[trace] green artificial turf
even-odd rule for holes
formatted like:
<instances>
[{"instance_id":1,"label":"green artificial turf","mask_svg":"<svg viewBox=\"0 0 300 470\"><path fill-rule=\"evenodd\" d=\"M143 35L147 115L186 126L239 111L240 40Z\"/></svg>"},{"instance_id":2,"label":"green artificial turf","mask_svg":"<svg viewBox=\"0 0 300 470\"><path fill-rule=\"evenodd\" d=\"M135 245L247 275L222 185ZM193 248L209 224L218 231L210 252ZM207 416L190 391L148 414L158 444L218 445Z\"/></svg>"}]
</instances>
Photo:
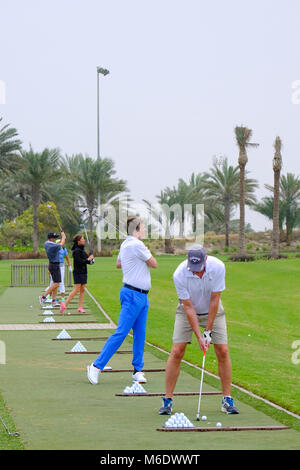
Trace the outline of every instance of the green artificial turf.
<instances>
[{"instance_id":1,"label":"green artificial turf","mask_svg":"<svg viewBox=\"0 0 300 470\"><path fill-rule=\"evenodd\" d=\"M163 426L168 417L159 415L158 410L161 405L161 397L116 397L115 393L122 393L124 388L132 383L130 372L118 373L102 373L97 387L89 384L86 375L86 365L92 361L95 356L65 354L75 342L51 341L57 334L49 331L9 331L1 332L1 337L7 345L7 363L1 370L1 381L0 390L10 409L16 428L20 433L25 449L202 449L299 449L299 433L292 429L280 431L252 431L225 433L161 433L155 430ZM223 426L250 426L279 425L272 418L237 400L240 414L229 416L220 411L221 396L207 396L203 395L201 409L208 419L206 423L195 421L198 397L174 397L174 412L183 412L196 426L215 426L216 422L221 421ZM199 376L195 377L183 370L177 385L177 391L199 391ZM164 393L164 372L146 373L149 382L143 387L149 392ZM109 363L114 368L131 368L131 355L115 355ZM145 368L160 368L165 366L165 361L145 351ZM89 350L102 349L103 341L81 341ZM99 331L91 331L83 333L92 336L99 335ZM130 349L130 343L126 340L121 349ZM204 391L213 391L212 387L205 383ZM72 331L71 334L78 337L83 331Z\"/></svg>"},{"instance_id":2,"label":"green artificial turf","mask_svg":"<svg viewBox=\"0 0 300 470\"><path fill-rule=\"evenodd\" d=\"M0 448L53 449L106 449L299 449L299 435L295 430L267 432L170 434L154 431L165 421L156 413L161 403L159 398L130 398L113 397L131 382L130 374L104 374L98 387L87 385L85 367L93 357L63 354L72 348L70 342L51 341L55 331L1 331L0 337L7 345L7 365L0 366L0 391L5 401L0 401L0 411L4 414L10 429L21 431L21 438L10 438L0 433ZM292 363L292 341L300 339L299 320L299 259L276 261L257 261L253 263L226 263L226 290L222 295L227 318L230 350L233 366L233 382L299 414L299 365ZM158 256L158 270L151 270L152 284L147 334L148 341L170 352L175 311L177 300L171 274L185 257L173 256ZM283 423L299 430L299 421L233 388L233 394L241 411L241 415L228 417L220 413L220 397L204 397L202 406L211 423L222 420L223 424L241 425ZM115 258L102 258L89 268L88 288L116 323L119 315L119 290L122 283L122 271L115 269ZM16 304L9 315L1 310L0 321L6 314L6 323L13 323L12 316L20 316L21 288L8 289L10 262L0 261L0 300L16 291L15 299L11 297L10 302ZM183 363L177 390L198 390L200 372ZM197 406L197 397L188 398L176 398L176 411L182 411L192 420ZM167 355L146 346L146 366L161 367L165 365ZM146 387L147 391L164 392L164 373L152 373ZM188 347L185 359L201 366L202 356L195 341ZM116 355L112 360L112 366L130 366L130 355ZM216 358L211 346L206 361L206 368L217 374ZM205 375L205 388L220 387L219 381ZM104 331L77 331L76 336L103 336ZM98 321L107 321L95 305L89 304ZM37 323L38 317L28 312L27 323ZM96 347L90 340L84 344L90 350ZM36 296L36 289L29 289L27 294ZM128 349L131 338L121 348Z\"/></svg>"}]
</instances>

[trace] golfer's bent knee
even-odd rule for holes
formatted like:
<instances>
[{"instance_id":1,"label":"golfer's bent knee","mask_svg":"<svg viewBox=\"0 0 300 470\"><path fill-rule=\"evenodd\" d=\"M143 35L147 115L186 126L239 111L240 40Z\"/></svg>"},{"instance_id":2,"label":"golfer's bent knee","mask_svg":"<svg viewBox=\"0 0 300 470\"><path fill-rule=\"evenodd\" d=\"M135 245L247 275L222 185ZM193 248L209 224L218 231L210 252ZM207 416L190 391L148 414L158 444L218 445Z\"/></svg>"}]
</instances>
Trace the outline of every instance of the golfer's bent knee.
<instances>
[{"instance_id":1,"label":"golfer's bent knee","mask_svg":"<svg viewBox=\"0 0 300 470\"><path fill-rule=\"evenodd\" d=\"M215 352L219 361L223 361L228 359L229 355L229 350L227 344L217 344L219 345L215 345Z\"/></svg>"},{"instance_id":2,"label":"golfer's bent knee","mask_svg":"<svg viewBox=\"0 0 300 470\"><path fill-rule=\"evenodd\" d=\"M175 343L172 348L171 357L176 361L181 361L183 358L185 353L186 345L185 343Z\"/></svg>"}]
</instances>

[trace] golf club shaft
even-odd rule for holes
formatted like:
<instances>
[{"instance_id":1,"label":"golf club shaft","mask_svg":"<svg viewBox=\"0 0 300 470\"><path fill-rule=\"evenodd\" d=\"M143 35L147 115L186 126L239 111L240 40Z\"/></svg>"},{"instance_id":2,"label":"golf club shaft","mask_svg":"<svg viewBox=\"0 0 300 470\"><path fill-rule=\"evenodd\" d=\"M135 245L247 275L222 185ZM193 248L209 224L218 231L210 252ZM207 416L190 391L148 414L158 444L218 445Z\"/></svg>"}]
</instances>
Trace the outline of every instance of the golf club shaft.
<instances>
[{"instance_id":1,"label":"golf club shaft","mask_svg":"<svg viewBox=\"0 0 300 470\"><path fill-rule=\"evenodd\" d=\"M94 253L93 252L93 251L90 244L89 239L85 225L83 223L86 238L88 243L89 251L90 249L90 254Z\"/></svg>"},{"instance_id":2,"label":"golf club shaft","mask_svg":"<svg viewBox=\"0 0 300 470\"><path fill-rule=\"evenodd\" d=\"M53 207L50 205L47 206L50 208L51 208L57 222L59 228L61 232L63 231L58 219L55 212Z\"/></svg>"},{"instance_id":3,"label":"golf club shaft","mask_svg":"<svg viewBox=\"0 0 300 470\"><path fill-rule=\"evenodd\" d=\"M202 371L201 374L200 387L198 403L197 417L196 415L197 421L199 418L201 402L202 390L203 383L204 369L205 363L206 351L203 351Z\"/></svg>"}]
</instances>

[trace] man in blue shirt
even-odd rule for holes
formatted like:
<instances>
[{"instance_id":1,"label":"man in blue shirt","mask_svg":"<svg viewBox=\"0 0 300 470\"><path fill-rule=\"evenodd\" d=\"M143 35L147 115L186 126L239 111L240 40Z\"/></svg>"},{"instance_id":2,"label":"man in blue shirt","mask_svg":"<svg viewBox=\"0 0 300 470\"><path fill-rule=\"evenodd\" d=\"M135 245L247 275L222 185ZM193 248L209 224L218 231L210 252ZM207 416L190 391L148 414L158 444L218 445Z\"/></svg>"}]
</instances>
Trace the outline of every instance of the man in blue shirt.
<instances>
[{"instance_id":1,"label":"man in blue shirt","mask_svg":"<svg viewBox=\"0 0 300 470\"><path fill-rule=\"evenodd\" d=\"M59 235L53 232L48 232L48 239L44 245L49 262L49 271L52 277L53 283L47 290L43 295L39 296L39 301L42 307L45 303L47 295L51 294L52 300L51 307L56 307L58 304L56 297L58 286L61 281L60 262L60 251L64 246L66 238L65 233L61 231L61 240L59 243L55 243L59 237Z\"/></svg>"},{"instance_id":2,"label":"man in blue shirt","mask_svg":"<svg viewBox=\"0 0 300 470\"><path fill-rule=\"evenodd\" d=\"M59 284L59 290L62 302L63 301L65 300L65 287L64 283L65 273L65 267L64 258L66 258L70 272L72 272L72 268L70 259L68 254L68 250L64 247L61 246L59 254L59 262L61 277L61 281ZM50 287L53 283L53 280L51 274L50 277ZM60 242L59 238L56 242L56 244Z\"/></svg>"}]
</instances>

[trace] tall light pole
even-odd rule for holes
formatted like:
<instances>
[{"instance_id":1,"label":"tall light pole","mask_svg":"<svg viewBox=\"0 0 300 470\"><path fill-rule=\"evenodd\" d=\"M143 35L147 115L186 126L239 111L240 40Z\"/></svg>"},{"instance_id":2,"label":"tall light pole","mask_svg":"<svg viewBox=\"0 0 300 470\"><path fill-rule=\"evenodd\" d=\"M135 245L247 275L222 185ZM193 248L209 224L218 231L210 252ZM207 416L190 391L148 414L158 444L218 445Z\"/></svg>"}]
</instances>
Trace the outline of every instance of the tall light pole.
<instances>
[{"instance_id":1,"label":"tall light pole","mask_svg":"<svg viewBox=\"0 0 300 470\"><path fill-rule=\"evenodd\" d=\"M101 73L104 77L110 73L107 69L100 67L97 66L97 156L98 162L100 159L100 123L99 100L99 76ZM101 250L101 223L100 219L101 213L101 198L100 189L98 190L97 205L97 250L99 254Z\"/></svg>"}]
</instances>

